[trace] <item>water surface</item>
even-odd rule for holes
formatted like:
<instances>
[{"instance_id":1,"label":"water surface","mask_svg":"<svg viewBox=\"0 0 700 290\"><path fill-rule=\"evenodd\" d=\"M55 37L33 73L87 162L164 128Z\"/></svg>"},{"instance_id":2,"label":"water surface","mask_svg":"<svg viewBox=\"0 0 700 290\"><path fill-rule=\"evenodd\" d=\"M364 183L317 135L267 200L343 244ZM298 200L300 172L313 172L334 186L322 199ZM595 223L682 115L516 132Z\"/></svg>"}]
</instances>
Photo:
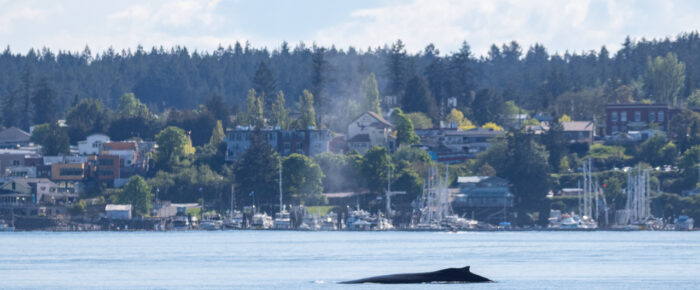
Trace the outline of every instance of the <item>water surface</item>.
<instances>
[{"instance_id":1,"label":"water surface","mask_svg":"<svg viewBox=\"0 0 700 290\"><path fill-rule=\"evenodd\" d=\"M0 233L0 288L143 288L326 289L396 289L385 285L340 285L335 282L384 274L427 271L470 265L473 272L497 281L496 283L466 285L475 289L611 288L622 289L691 289L700 287L700 232L476 232L454 233L424 232L293 232L271 231L223 231L219 232L77 232L73 233L29 232ZM465 285L404 285L400 288L464 289Z\"/></svg>"}]
</instances>

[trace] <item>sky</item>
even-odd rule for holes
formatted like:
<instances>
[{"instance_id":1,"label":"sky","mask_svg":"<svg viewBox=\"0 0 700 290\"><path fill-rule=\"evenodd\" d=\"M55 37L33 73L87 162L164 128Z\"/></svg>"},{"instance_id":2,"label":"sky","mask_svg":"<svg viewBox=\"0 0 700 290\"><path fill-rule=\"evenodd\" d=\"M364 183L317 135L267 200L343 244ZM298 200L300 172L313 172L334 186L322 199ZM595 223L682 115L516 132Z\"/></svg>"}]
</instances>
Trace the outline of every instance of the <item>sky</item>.
<instances>
[{"instance_id":1,"label":"sky","mask_svg":"<svg viewBox=\"0 0 700 290\"><path fill-rule=\"evenodd\" d=\"M49 48L54 51L63 50L82 51L87 44L94 54L111 47L117 50L128 48L181 45L191 50L212 51L220 45L225 47L239 41L257 47L278 48L284 40L293 46L299 42L344 48L351 46L363 50L402 40L409 52L416 53L432 42L445 55L456 51L465 40L477 56L485 55L491 45L517 41L524 49L536 43L543 44L550 53L579 52L599 49L604 45L611 51L616 51L627 35L633 39L674 37L680 33L700 30L700 1L646 0L574 0L508 1L460 0L374 0L295 0L180 0L146 1L130 0L108 1L68 0L54 1L32 0L0 0L0 46L9 46L13 52L25 53L31 48Z\"/></svg>"}]
</instances>

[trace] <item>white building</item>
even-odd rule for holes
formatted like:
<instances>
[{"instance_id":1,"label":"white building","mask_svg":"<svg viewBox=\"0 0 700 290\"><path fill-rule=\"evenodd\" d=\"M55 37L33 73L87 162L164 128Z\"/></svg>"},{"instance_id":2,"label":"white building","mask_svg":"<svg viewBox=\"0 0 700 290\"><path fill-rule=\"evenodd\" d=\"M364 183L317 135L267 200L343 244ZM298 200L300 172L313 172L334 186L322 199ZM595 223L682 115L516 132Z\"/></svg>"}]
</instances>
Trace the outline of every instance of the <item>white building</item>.
<instances>
[{"instance_id":1,"label":"white building","mask_svg":"<svg viewBox=\"0 0 700 290\"><path fill-rule=\"evenodd\" d=\"M110 142L110 138L106 135L102 134L92 134L86 138L86 140L78 142L78 150L80 155L96 155L100 153L103 143Z\"/></svg>"},{"instance_id":2,"label":"white building","mask_svg":"<svg viewBox=\"0 0 700 290\"><path fill-rule=\"evenodd\" d=\"M348 124L347 144L349 150L355 150L363 154L372 147L377 146L387 146L392 147L393 141L392 133L393 127L392 123L391 123L376 113L368 111L358 117Z\"/></svg>"},{"instance_id":3,"label":"white building","mask_svg":"<svg viewBox=\"0 0 700 290\"><path fill-rule=\"evenodd\" d=\"M132 218L132 204L107 204L105 207L106 216L108 219L123 220L127 220Z\"/></svg>"}]
</instances>

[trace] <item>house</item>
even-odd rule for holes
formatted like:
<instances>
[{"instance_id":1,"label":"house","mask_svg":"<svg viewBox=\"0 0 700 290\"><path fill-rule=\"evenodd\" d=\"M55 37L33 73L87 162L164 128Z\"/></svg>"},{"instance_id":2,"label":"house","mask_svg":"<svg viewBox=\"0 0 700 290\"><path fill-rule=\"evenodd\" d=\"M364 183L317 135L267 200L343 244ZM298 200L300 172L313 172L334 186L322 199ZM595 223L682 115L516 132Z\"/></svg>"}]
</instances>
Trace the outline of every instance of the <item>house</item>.
<instances>
[{"instance_id":1,"label":"house","mask_svg":"<svg viewBox=\"0 0 700 290\"><path fill-rule=\"evenodd\" d=\"M23 167L28 166L28 159L38 156L35 151L18 149L0 149L0 177L13 176L13 169L16 171L21 171Z\"/></svg>"},{"instance_id":2,"label":"house","mask_svg":"<svg viewBox=\"0 0 700 290\"><path fill-rule=\"evenodd\" d=\"M354 150L362 154L374 146L386 146L393 149L393 124L375 112L367 111L356 118L348 124L347 135L346 142L349 150Z\"/></svg>"},{"instance_id":3,"label":"house","mask_svg":"<svg viewBox=\"0 0 700 290\"><path fill-rule=\"evenodd\" d=\"M135 167L137 164L138 155L137 144L136 142L107 142L103 144L101 154L106 155L119 156L120 168L129 167Z\"/></svg>"},{"instance_id":4,"label":"house","mask_svg":"<svg viewBox=\"0 0 700 290\"><path fill-rule=\"evenodd\" d=\"M416 134L420 137L420 144L426 149L433 159L441 163L448 164L459 163L471 158L475 158L480 153L486 150L491 146L491 142L496 138L504 136L505 131L496 131L491 129L477 128L470 130L460 130L456 128L434 128L430 129L423 129L415 130Z\"/></svg>"},{"instance_id":5,"label":"house","mask_svg":"<svg viewBox=\"0 0 700 290\"><path fill-rule=\"evenodd\" d=\"M657 128L663 131L668 130L672 118L679 110L673 109L667 104L648 104L635 103L631 104L608 104L606 107L606 119L604 123L598 125L604 129L606 135L611 135L619 132L638 131L653 128Z\"/></svg>"},{"instance_id":6,"label":"house","mask_svg":"<svg viewBox=\"0 0 700 290\"><path fill-rule=\"evenodd\" d=\"M78 142L78 150L80 155L95 155L99 154L102 149L104 143L110 142L110 138L106 135L102 134L92 134L87 137L86 140Z\"/></svg>"},{"instance_id":7,"label":"house","mask_svg":"<svg viewBox=\"0 0 700 290\"><path fill-rule=\"evenodd\" d=\"M508 181L502 178L494 176L468 176L464 177L458 177L459 193L455 198L453 202L453 206L473 208L512 208L514 204L514 196L510 191Z\"/></svg>"},{"instance_id":8,"label":"house","mask_svg":"<svg viewBox=\"0 0 700 290\"><path fill-rule=\"evenodd\" d=\"M17 148L25 146L29 146L30 133L15 127L11 127L4 130L0 131L0 148Z\"/></svg>"},{"instance_id":9,"label":"house","mask_svg":"<svg viewBox=\"0 0 700 290\"><path fill-rule=\"evenodd\" d=\"M106 204L105 207L106 218L113 220L128 220L132 218L132 204Z\"/></svg>"},{"instance_id":10,"label":"house","mask_svg":"<svg viewBox=\"0 0 700 290\"><path fill-rule=\"evenodd\" d=\"M36 204L52 205L59 204L74 200L79 196L76 194L63 191L59 191L56 184L45 178L15 178L6 180L0 187L0 191L15 194L26 197L31 203Z\"/></svg>"},{"instance_id":11,"label":"house","mask_svg":"<svg viewBox=\"0 0 700 290\"><path fill-rule=\"evenodd\" d=\"M302 130L283 130L276 128L268 128L261 130L253 130L247 127L239 127L233 130L228 130L224 141L227 145L226 161L236 161L247 151L250 146L251 141L255 134L260 134L268 144L282 156L287 156L294 153L302 154L308 156L312 156L329 151L329 144L332 137L330 131L310 129Z\"/></svg>"}]
</instances>

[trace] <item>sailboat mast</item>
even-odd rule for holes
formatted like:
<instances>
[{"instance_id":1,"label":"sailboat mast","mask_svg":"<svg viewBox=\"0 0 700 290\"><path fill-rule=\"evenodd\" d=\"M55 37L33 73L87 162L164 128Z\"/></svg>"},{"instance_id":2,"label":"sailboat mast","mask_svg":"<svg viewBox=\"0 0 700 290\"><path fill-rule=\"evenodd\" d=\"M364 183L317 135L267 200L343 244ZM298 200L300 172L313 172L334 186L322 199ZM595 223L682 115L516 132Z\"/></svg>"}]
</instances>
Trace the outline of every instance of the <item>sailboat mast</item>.
<instances>
[{"instance_id":1,"label":"sailboat mast","mask_svg":"<svg viewBox=\"0 0 700 290\"><path fill-rule=\"evenodd\" d=\"M284 211L283 210L283 205L282 186L282 164L281 159L280 157L279 166L279 200L280 212Z\"/></svg>"}]
</instances>

